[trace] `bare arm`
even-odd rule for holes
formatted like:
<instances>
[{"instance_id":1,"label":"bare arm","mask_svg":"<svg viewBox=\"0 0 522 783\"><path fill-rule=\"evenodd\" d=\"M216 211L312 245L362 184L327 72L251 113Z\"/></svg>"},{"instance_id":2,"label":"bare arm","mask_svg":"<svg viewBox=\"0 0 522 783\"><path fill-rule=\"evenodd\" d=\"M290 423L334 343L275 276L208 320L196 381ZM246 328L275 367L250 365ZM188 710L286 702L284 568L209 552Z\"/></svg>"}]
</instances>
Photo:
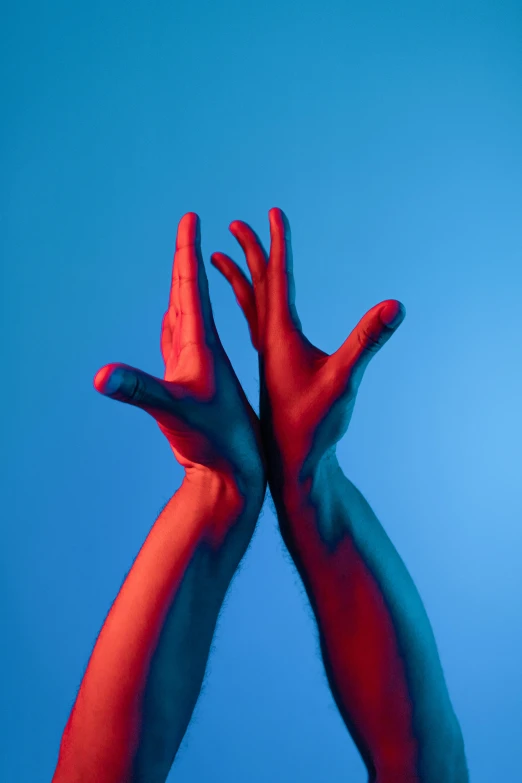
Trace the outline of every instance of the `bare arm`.
<instances>
[{"instance_id":1,"label":"bare arm","mask_svg":"<svg viewBox=\"0 0 522 783\"><path fill-rule=\"evenodd\" d=\"M200 691L218 613L234 573L250 541L263 501L266 483L258 420L249 404L223 348L213 320L206 275L201 257L199 219L195 213L187 213L179 222L168 311L162 321L161 347L166 373L162 380L130 366L110 363L99 370L94 379L95 390L106 396L142 409L154 418L185 473L183 482L150 531L104 623L91 656L63 736L53 783L159 783L165 780L189 722Z\"/></svg>"},{"instance_id":2,"label":"bare arm","mask_svg":"<svg viewBox=\"0 0 522 783\"><path fill-rule=\"evenodd\" d=\"M289 222L281 209L269 211L271 242L269 258L254 231L243 221L234 221L229 228L244 250L252 283L232 259L221 253L212 254L212 262L230 282L248 322L253 343L259 354L261 426L268 467L268 478L283 538L302 577L317 620L327 675L339 710L361 753L371 780L381 783L464 783L468 780L462 737L447 691L433 634L421 601L406 568L366 501L340 470L334 448L348 428L360 382L367 364L403 321L404 309L398 300L385 300L369 310L337 351L330 356L311 344L303 333L295 305L295 290ZM315 266L319 279L324 266Z\"/></svg>"},{"instance_id":3,"label":"bare arm","mask_svg":"<svg viewBox=\"0 0 522 783\"><path fill-rule=\"evenodd\" d=\"M432 629L418 592L402 560L365 499L344 475L333 453L322 461L306 480L293 482L288 478L277 506L281 532L302 579L317 620L325 669L335 701L368 769L370 780L379 783L467 783L468 779L462 734L450 701Z\"/></svg>"},{"instance_id":4,"label":"bare arm","mask_svg":"<svg viewBox=\"0 0 522 783\"><path fill-rule=\"evenodd\" d=\"M262 486L240 485L219 475L209 475L197 480L185 480L155 522L112 606L100 632L64 733L53 783L119 783L130 781L165 781L188 725L200 691L217 617L230 582L253 532L263 498Z\"/></svg>"}]
</instances>

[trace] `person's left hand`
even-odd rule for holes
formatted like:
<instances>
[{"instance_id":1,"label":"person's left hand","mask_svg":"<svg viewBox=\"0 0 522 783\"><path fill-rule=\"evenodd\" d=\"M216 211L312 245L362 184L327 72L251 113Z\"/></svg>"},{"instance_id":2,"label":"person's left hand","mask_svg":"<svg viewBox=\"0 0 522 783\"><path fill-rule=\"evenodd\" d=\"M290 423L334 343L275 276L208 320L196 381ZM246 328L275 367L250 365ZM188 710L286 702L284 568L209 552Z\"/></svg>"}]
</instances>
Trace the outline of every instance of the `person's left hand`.
<instances>
[{"instance_id":1,"label":"person's left hand","mask_svg":"<svg viewBox=\"0 0 522 783\"><path fill-rule=\"evenodd\" d=\"M200 222L197 214L189 212L182 217L178 227L169 305L162 322L161 351L166 366L163 380L122 363L111 363L100 369L94 379L94 387L102 394L143 409L152 416L167 439L177 460L184 468L188 476L207 471L245 476L250 481L264 482L264 471L258 419L249 403L220 341L213 318L206 274L201 254L200 239Z\"/></svg>"},{"instance_id":2,"label":"person's left hand","mask_svg":"<svg viewBox=\"0 0 522 783\"><path fill-rule=\"evenodd\" d=\"M338 442L348 428L361 380L370 360L395 332L405 315L404 306L397 300L391 299L380 302L366 313L335 353L329 355L312 344L303 333L295 304L295 287L289 222L282 210L274 208L269 213L271 241L270 254L266 252L259 238L250 226L242 221L233 221L228 227L243 249L251 276L251 282L231 258L222 253L212 253L211 262L230 283L249 326L252 342L260 357L260 401L261 427L272 496L276 503L283 477L298 478L305 467L308 476L313 473L325 455L332 456ZM320 269L320 259L314 259L315 268Z\"/></svg>"}]
</instances>

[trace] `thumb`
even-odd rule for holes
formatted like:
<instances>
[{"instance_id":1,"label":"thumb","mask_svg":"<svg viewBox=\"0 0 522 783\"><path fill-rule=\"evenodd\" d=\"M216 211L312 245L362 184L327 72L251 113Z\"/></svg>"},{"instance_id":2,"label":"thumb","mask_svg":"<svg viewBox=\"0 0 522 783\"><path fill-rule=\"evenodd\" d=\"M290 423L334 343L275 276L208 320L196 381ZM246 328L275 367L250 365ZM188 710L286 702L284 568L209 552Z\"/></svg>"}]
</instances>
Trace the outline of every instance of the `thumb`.
<instances>
[{"instance_id":1,"label":"thumb","mask_svg":"<svg viewBox=\"0 0 522 783\"><path fill-rule=\"evenodd\" d=\"M164 381L128 365L120 363L112 363L104 366L96 374L93 381L94 388L103 395L141 408L157 418L156 411L167 411L171 413L178 405L175 384L168 382L168 389Z\"/></svg>"},{"instance_id":2,"label":"thumb","mask_svg":"<svg viewBox=\"0 0 522 783\"><path fill-rule=\"evenodd\" d=\"M131 401L137 391L138 385L138 379L135 369L123 364L112 363L106 365L99 370L96 374L93 381L94 388L101 394L125 402Z\"/></svg>"},{"instance_id":3,"label":"thumb","mask_svg":"<svg viewBox=\"0 0 522 783\"><path fill-rule=\"evenodd\" d=\"M360 321L356 328L359 343L362 351L367 352L371 355L377 352L389 339L404 319L405 315L405 307L400 301L391 299L380 303L374 307L370 309Z\"/></svg>"},{"instance_id":4,"label":"thumb","mask_svg":"<svg viewBox=\"0 0 522 783\"><path fill-rule=\"evenodd\" d=\"M334 361L350 371L357 369L359 375L363 372L371 359L388 340L402 322L405 316L405 309L403 304L397 300L390 299L377 304L364 315L339 349L333 355Z\"/></svg>"}]
</instances>

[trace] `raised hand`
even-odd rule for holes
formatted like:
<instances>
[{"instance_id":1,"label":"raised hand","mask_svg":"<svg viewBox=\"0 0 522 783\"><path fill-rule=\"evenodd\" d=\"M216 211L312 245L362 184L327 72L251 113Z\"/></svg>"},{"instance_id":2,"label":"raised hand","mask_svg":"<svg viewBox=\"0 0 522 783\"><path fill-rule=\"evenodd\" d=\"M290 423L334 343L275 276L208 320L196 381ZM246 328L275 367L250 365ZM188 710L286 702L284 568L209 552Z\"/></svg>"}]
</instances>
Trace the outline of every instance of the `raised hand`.
<instances>
[{"instance_id":1,"label":"raised hand","mask_svg":"<svg viewBox=\"0 0 522 783\"><path fill-rule=\"evenodd\" d=\"M162 323L161 346L166 375L162 380L125 364L108 364L95 375L94 386L100 393L143 409L155 419L187 475L152 527L130 569L100 631L62 737L53 783L153 781L165 780L187 728L200 691L219 611L233 576L251 540L263 501L266 484L258 419L249 404L221 344L213 319L206 276L201 257L199 219L195 213L186 213L179 223L168 310Z\"/></svg>"},{"instance_id":2,"label":"raised hand","mask_svg":"<svg viewBox=\"0 0 522 783\"><path fill-rule=\"evenodd\" d=\"M220 341L213 318L206 273L201 255L199 217L194 213L187 213L181 219L178 228L168 309L163 319L161 334L161 350L165 366L164 378L160 379L123 363L111 363L100 369L94 379L94 386L102 394L143 409L155 419L170 445L178 462L184 467L188 475L205 470L262 476L259 442L259 421L248 401Z\"/></svg>"},{"instance_id":3,"label":"raised hand","mask_svg":"<svg viewBox=\"0 0 522 783\"><path fill-rule=\"evenodd\" d=\"M242 221L231 222L229 229L243 249L252 280L252 284L235 262L223 253L212 253L211 262L229 281L248 323L253 344L259 353L261 397L260 402L261 423L269 464L269 479L272 487L282 479L281 470L294 476L307 474L315 468L323 456L334 447L347 429L363 373L371 358L390 337L403 319L405 312L402 303L392 299L377 304L366 313L336 352L330 356L311 344L303 334L296 309L289 221L281 210L274 208L269 213L271 244L269 258L253 229Z\"/></svg>"},{"instance_id":4,"label":"raised hand","mask_svg":"<svg viewBox=\"0 0 522 783\"><path fill-rule=\"evenodd\" d=\"M281 210L273 209L269 212L271 245L269 258L251 227L236 220L229 227L245 253L252 284L230 257L215 252L211 261L229 281L248 322L253 343L259 352L261 428L268 465L268 478L283 539L302 578L317 621L324 664L333 697L368 770L368 779L380 783L467 783L468 777L462 734L449 697L429 620L411 577L368 503L343 473L335 455L335 445L347 429L365 367L404 319L404 308L397 300L386 300L369 309L336 352L328 356L304 337L296 310L289 225Z\"/></svg>"}]
</instances>

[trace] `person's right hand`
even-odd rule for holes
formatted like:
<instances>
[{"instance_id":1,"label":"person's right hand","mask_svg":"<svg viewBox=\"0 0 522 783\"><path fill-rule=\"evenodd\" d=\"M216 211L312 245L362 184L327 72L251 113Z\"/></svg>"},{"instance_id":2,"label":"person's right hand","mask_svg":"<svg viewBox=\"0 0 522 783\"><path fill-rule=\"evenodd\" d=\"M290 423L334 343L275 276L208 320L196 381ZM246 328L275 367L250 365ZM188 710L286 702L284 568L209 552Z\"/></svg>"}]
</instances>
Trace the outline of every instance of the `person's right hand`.
<instances>
[{"instance_id":1,"label":"person's right hand","mask_svg":"<svg viewBox=\"0 0 522 783\"><path fill-rule=\"evenodd\" d=\"M371 358L390 337L404 318L405 310L399 301L392 299L381 302L368 311L334 354L329 355L312 345L303 334L295 306L295 292L289 222L283 212L275 208L269 211L271 242L269 259L255 232L245 222L233 221L228 227L243 249L252 279L252 284L235 262L223 253L212 253L211 262L229 281L248 323L253 344L259 353L260 365L260 404L261 426L268 465L268 476L272 492L288 477L301 481L313 472L325 454L332 451L348 426L363 373ZM317 263L317 277L322 266Z\"/></svg>"},{"instance_id":2,"label":"person's right hand","mask_svg":"<svg viewBox=\"0 0 522 783\"><path fill-rule=\"evenodd\" d=\"M249 403L221 343L213 318L206 274L201 254L200 221L196 213L187 213L179 220L168 309L162 321L161 350L165 365L164 379L158 378L138 369L117 362L106 365L97 372L94 381L95 389L104 395L142 409L154 418L168 441L177 460L184 468L189 478L210 472L244 477L252 491L265 482L258 418Z\"/></svg>"}]
</instances>

